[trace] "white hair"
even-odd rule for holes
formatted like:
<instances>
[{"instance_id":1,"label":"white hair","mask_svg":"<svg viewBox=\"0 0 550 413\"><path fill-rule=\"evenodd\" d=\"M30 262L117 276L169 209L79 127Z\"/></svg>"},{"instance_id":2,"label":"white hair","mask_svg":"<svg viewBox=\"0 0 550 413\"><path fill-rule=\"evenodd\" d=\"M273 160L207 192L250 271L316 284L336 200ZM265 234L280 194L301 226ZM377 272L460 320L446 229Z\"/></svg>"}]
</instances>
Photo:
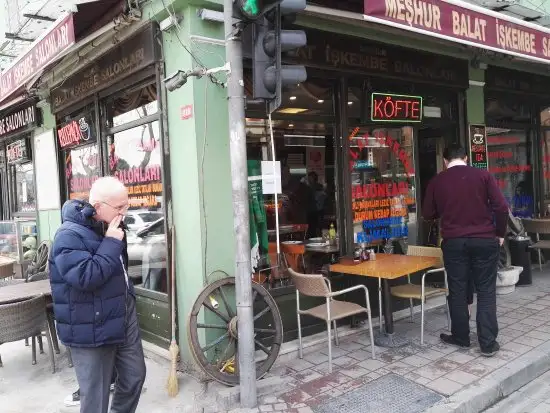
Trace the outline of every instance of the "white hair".
<instances>
[{"instance_id":1,"label":"white hair","mask_svg":"<svg viewBox=\"0 0 550 413\"><path fill-rule=\"evenodd\" d=\"M127 190L123 183L116 178L111 176L98 178L93 184L90 190L89 197L89 203L93 205L99 202L104 202L108 200L113 196Z\"/></svg>"}]
</instances>

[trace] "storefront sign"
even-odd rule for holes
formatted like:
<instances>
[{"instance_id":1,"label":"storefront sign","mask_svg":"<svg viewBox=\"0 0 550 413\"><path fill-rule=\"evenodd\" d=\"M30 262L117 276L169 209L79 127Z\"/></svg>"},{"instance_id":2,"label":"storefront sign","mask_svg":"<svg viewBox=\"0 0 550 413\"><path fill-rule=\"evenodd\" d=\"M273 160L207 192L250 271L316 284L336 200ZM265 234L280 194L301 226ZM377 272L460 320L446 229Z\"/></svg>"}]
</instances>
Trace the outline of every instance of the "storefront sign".
<instances>
[{"instance_id":1,"label":"storefront sign","mask_svg":"<svg viewBox=\"0 0 550 413\"><path fill-rule=\"evenodd\" d=\"M66 123L57 130L58 141L60 149L68 149L83 144L89 143L95 141L96 138L93 127L93 121L91 116L84 115Z\"/></svg>"},{"instance_id":2,"label":"storefront sign","mask_svg":"<svg viewBox=\"0 0 550 413\"><path fill-rule=\"evenodd\" d=\"M550 62L550 31L541 26L530 23L478 6L458 0L364 0L364 18L369 21L403 28L403 29L469 45L541 62Z\"/></svg>"},{"instance_id":3,"label":"storefront sign","mask_svg":"<svg viewBox=\"0 0 550 413\"><path fill-rule=\"evenodd\" d=\"M423 113L422 104L422 97L418 96L413 96L379 93L373 93L371 99L371 120L381 122L421 122Z\"/></svg>"},{"instance_id":4,"label":"storefront sign","mask_svg":"<svg viewBox=\"0 0 550 413\"><path fill-rule=\"evenodd\" d=\"M92 64L73 76L64 81L62 85L51 91L52 110L56 112L90 95L110 86L141 69L157 61L157 41L155 37L156 25L151 25L146 29L127 40L111 51L105 54Z\"/></svg>"},{"instance_id":5,"label":"storefront sign","mask_svg":"<svg viewBox=\"0 0 550 413\"><path fill-rule=\"evenodd\" d=\"M0 118L0 137L11 134L15 132L20 132L38 125L38 115L36 106L34 104L19 109Z\"/></svg>"},{"instance_id":6,"label":"storefront sign","mask_svg":"<svg viewBox=\"0 0 550 413\"><path fill-rule=\"evenodd\" d=\"M73 14L59 18L55 24L54 22L53 28L34 42L26 53L20 57L0 75L0 100L3 100L36 75L42 69L68 48L75 44L75 37L73 23Z\"/></svg>"},{"instance_id":7,"label":"storefront sign","mask_svg":"<svg viewBox=\"0 0 550 413\"><path fill-rule=\"evenodd\" d=\"M388 77L407 81L435 83L449 87L468 88L468 61L382 44L351 36L337 36L326 32L314 30L308 30L308 45L295 51L285 53L284 60L289 63L297 63L312 67L328 70L344 71Z\"/></svg>"},{"instance_id":8,"label":"storefront sign","mask_svg":"<svg viewBox=\"0 0 550 413\"><path fill-rule=\"evenodd\" d=\"M30 159L29 153L27 145L27 139L21 139L11 143L7 145L6 150L7 148L7 160L8 164L13 164L25 162L29 161Z\"/></svg>"},{"instance_id":9,"label":"storefront sign","mask_svg":"<svg viewBox=\"0 0 550 413\"><path fill-rule=\"evenodd\" d=\"M486 88L492 90L499 91L503 91L508 93L513 92L546 96L550 87L550 77L531 73L530 72L527 76L525 72L517 71L493 66L489 66L485 74Z\"/></svg>"},{"instance_id":10,"label":"storefront sign","mask_svg":"<svg viewBox=\"0 0 550 413\"><path fill-rule=\"evenodd\" d=\"M470 161L471 166L482 169L488 169L488 155L487 144L486 129L485 125L470 125L469 143L469 147Z\"/></svg>"}]
</instances>

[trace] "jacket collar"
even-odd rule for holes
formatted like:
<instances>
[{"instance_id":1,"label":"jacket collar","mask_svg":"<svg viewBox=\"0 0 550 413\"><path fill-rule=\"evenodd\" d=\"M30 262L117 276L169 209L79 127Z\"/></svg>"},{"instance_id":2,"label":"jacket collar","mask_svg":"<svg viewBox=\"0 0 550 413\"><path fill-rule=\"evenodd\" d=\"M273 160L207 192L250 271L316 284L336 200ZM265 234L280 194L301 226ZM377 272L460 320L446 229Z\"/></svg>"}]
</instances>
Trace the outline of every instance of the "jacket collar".
<instances>
[{"instance_id":1,"label":"jacket collar","mask_svg":"<svg viewBox=\"0 0 550 413\"><path fill-rule=\"evenodd\" d=\"M467 163L462 160L459 159L451 161L446 168L449 169L456 166L467 166Z\"/></svg>"}]
</instances>

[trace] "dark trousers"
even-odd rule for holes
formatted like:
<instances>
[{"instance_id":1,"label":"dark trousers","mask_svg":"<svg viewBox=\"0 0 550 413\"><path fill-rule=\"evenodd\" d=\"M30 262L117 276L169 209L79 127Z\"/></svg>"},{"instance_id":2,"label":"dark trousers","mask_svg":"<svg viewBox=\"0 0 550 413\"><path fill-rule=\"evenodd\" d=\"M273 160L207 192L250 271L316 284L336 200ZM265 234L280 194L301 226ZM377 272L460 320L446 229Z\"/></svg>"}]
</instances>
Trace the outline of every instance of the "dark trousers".
<instances>
[{"instance_id":1,"label":"dark trousers","mask_svg":"<svg viewBox=\"0 0 550 413\"><path fill-rule=\"evenodd\" d=\"M477 331L479 343L482 350L490 349L495 342L498 334L498 327L496 311L496 284L499 249L498 239L494 238L457 238L445 240L442 245L445 267L447 272L449 288L449 303L452 325L452 334L456 341L465 345L470 345L468 307L469 295L474 291L470 288L472 284L477 292Z\"/></svg>"},{"instance_id":2,"label":"dark trousers","mask_svg":"<svg viewBox=\"0 0 550 413\"><path fill-rule=\"evenodd\" d=\"M110 387L114 370L117 378L110 413L132 413L136 411L145 379L146 369L135 305L135 298L128 293L126 305L127 309L126 322L126 336L125 343L113 346L105 346L94 348L71 348L71 352L74 366L80 388L80 413L108 413Z\"/></svg>"}]
</instances>

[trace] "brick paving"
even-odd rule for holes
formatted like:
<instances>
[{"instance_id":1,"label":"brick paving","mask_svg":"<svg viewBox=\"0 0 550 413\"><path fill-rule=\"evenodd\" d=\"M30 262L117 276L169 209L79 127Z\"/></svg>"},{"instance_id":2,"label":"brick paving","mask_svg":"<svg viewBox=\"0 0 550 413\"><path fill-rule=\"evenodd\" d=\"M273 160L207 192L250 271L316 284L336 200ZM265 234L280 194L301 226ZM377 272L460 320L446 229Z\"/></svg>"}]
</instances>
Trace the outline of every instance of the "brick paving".
<instances>
[{"instance_id":1,"label":"brick paving","mask_svg":"<svg viewBox=\"0 0 550 413\"><path fill-rule=\"evenodd\" d=\"M444 306L426 313L425 344L420 346L419 313L412 324L408 319L396 322L395 330L410 339L410 345L395 350L376 347L376 361L371 358L368 333L362 329L354 334L341 338L339 347L333 346L333 372L328 374L328 348L326 342L305 349L303 360L287 355L276 363L269 375L285 377L291 389L273 389L272 394L261 398L259 408L250 411L266 412L307 413L314 412L316 407L331 399L352 391L390 373L396 374L445 396L450 396L526 353L550 340L550 274L536 271L533 286L518 287L513 294L498 297L498 310L500 331L499 339L502 349L495 357L487 359L481 356L475 333L475 320L471 320L472 348L460 349L440 342L439 333L448 331Z\"/></svg>"}]
</instances>

